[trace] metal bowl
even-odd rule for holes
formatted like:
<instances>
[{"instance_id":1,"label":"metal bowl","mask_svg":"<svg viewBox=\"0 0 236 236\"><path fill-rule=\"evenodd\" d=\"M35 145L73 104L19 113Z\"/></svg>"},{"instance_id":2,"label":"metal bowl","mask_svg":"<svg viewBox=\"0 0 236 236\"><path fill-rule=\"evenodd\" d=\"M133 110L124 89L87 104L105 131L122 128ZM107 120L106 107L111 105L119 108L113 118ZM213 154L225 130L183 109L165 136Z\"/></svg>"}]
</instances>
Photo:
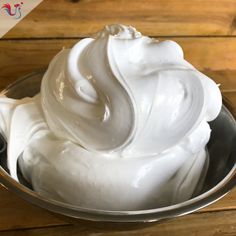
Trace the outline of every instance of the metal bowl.
<instances>
[{"instance_id":1,"label":"metal bowl","mask_svg":"<svg viewBox=\"0 0 236 236\"><path fill-rule=\"evenodd\" d=\"M15 193L27 201L38 206L46 209L55 213L74 218L85 220L128 223L129 222L152 222L184 215L193 212L206 206L214 202L222 197L235 186L236 182L236 123L234 118L224 105L217 119L210 123L212 131L210 140L207 146L210 154L209 167L203 187L199 195L187 201L178 204L160 208L146 210L132 211L115 211L99 210L83 208L50 199L45 198L39 195L24 181L18 167L18 174L20 178L20 183L16 182L9 174L6 163L7 158L6 149L6 142L0 137L0 181L6 188ZM14 98L20 98L28 96L32 96L39 92L40 85L44 70L41 70L27 76L15 82L3 91L8 96Z\"/></svg>"}]
</instances>

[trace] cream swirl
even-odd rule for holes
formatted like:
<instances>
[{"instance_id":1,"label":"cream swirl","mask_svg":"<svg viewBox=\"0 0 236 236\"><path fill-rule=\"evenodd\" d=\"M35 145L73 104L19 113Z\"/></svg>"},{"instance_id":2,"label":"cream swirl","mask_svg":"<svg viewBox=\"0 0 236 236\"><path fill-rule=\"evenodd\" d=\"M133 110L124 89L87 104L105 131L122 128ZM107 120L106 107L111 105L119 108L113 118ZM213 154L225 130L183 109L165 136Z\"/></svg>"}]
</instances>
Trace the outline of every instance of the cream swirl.
<instances>
[{"instance_id":1,"label":"cream swirl","mask_svg":"<svg viewBox=\"0 0 236 236\"><path fill-rule=\"evenodd\" d=\"M204 118L208 121L214 119L221 109L221 98L219 90L216 84L195 69L183 59L183 52L179 45L172 41L159 42L154 39L143 36L133 28L120 25L105 26L103 31L99 33L95 39L89 38L80 41L70 50L64 50L53 59L44 77L41 89L43 109L50 129L59 136L70 140L83 146L87 149L95 151L102 151L131 150L138 155L152 155L160 152L175 145L197 127Z\"/></svg>"},{"instance_id":2,"label":"cream swirl","mask_svg":"<svg viewBox=\"0 0 236 236\"><path fill-rule=\"evenodd\" d=\"M47 197L84 207L111 210L137 210L164 206L188 200L201 184L206 173L208 158L205 147L210 137L210 128L207 122L216 118L220 111L222 103L220 91L215 82L198 71L184 59L182 49L177 43L168 40L162 42L143 36L132 27L120 25L109 25L96 35L95 39L87 38L80 41L71 49L61 51L51 62L42 82L40 95L22 100L13 100L4 96L0 97L0 127L8 142L8 166L12 177L17 180L17 159L22 152L19 164L24 176L32 185L35 191Z\"/></svg>"}]
</instances>

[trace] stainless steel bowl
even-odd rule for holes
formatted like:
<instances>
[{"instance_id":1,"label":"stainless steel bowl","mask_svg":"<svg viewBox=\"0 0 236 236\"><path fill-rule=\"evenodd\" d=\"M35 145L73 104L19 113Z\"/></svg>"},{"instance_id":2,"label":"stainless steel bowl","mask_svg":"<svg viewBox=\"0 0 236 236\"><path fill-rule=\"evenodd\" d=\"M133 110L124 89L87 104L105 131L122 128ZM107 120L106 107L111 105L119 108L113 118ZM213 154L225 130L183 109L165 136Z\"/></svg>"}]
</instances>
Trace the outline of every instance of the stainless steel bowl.
<instances>
[{"instance_id":1,"label":"stainless steel bowl","mask_svg":"<svg viewBox=\"0 0 236 236\"><path fill-rule=\"evenodd\" d=\"M184 215L195 211L204 207L214 202L222 197L235 186L236 182L236 123L234 118L224 105L217 119L210 123L212 131L211 138L208 144L208 148L210 155L210 160L208 172L202 189L200 195L196 196L189 200L182 203L166 207L147 210L133 211L111 211L90 209L84 208L45 198L34 192L28 184L24 181L19 170L18 173L21 182L19 183L12 179L8 172L6 162L7 158L6 149L6 144L4 140L0 138L0 182L8 189L21 197L31 203L56 213L74 218L94 221L121 222L152 222ZM39 92L40 88L40 84L44 70L41 70L25 77L15 82L3 91L8 96L14 98L20 98L28 96L32 96Z\"/></svg>"}]
</instances>

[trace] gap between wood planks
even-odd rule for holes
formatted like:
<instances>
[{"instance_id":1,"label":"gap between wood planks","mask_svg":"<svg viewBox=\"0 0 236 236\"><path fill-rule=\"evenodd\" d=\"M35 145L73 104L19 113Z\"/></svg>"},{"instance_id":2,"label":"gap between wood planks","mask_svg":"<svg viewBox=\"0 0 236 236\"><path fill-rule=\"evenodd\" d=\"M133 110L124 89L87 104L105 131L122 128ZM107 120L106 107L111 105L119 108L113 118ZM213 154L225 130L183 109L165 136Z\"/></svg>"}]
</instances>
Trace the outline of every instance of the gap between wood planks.
<instances>
[{"instance_id":1,"label":"gap between wood planks","mask_svg":"<svg viewBox=\"0 0 236 236\"><path fill-rule=\"evenodd\" d=\"M164 35L166 36L160 35L161 36L155 35L147 35L148 37L153 38L159 39L172 38L227 38L236 38L236 35L175 35ZM25 40L71 40L76 39L80 40L88 37L92 37L93 34L90 35L82 37L67 37L28 37L14 37L0 38L0 41ZM95 31L94 33L96 33Z\"/></svg>"}]
</instances>

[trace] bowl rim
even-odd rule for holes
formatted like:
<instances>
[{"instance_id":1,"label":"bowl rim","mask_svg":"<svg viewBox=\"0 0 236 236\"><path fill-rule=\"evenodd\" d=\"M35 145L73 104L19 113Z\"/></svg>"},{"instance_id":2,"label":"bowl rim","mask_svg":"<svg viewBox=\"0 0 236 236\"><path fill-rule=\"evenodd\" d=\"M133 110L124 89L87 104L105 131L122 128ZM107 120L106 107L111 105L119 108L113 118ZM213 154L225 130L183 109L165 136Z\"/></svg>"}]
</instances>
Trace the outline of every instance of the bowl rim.
<instances>
[{"instance_id":1,"label":"bowl rim","mask_svg":"<svg viewBox=\"0 0 236 236\"><path fill-rule=\"evenodd\" d=\"M125 223L138 222L152 222L175 217L185 215L208 206L226 195L236 184L236 162L227 175L215 186L207 191L199 195L184 202L164 207L144 210L128 211L114 211L86 208L73 205L44 197L16 181L0 166L0 184L7 189L16 194L28 202L50 211L63 215L74 218L93 221L121 222ZM35 76L39 76L44 73L45 69L40 69L17 80L0 92L5 93L10 89L23 81ZM223 103L222 109L227 115L232 123L236 126L236 120Z\"/></svg>"}]
</instances>

